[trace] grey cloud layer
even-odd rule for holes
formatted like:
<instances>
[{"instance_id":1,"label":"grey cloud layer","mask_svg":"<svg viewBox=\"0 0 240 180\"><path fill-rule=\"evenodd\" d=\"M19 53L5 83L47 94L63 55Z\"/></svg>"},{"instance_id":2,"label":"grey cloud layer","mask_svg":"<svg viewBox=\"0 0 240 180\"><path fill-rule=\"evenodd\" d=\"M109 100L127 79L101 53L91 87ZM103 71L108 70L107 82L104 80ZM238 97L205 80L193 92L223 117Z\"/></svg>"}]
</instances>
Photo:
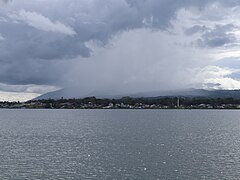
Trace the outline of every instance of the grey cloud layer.
<instances>
[{"instance_id":1,"label":"grey cloud layer","mask_svg":"<svg viewBox=\"0 0 240 180\"><path fill-rule=\"evenodd\" d=\"M7 3L11 1L12 0L1 0L0 2L3 3Z\"/></svg>"},{"instance_id":2,"label":"grey cloud layer","mask_svg":"<svg viewBox=\"0 0 240 180\"><path fill-rule=\"evenodd\" d=\"M201 0L120 0L91 0L63 0L59 1L55 0L30 1L26 0L15 0L1 7L0 16L5 21L0 21L0 82L8 84L19 84L62 85L62 80L66 74L72 69L72 59L79 57L88 58L95 52L88 45L89 41L94 41L103 46L107 45L112 38L120 33L133 29L144 28L148 28L156 30L166 30L171 26L171 22L180 8L191 8L204 9L204 7L213 2L218 2L224 4L224 6L236 6L239 2L232 0L227 1L221 0L217 1ZM213 29L209 29L196 26L186 32L188 35L201 31L203 36L197 42L199 46L206 46L215 47L224 45L234 40L234 36L227 33L231 27L217 26ZM7 0L2 0L2 2L7 2Z\"/></svg>"},{"instance_id":3,"label":"grey cloud layer","mask_svg":"<svg viewBox=\"0 0 240 180\"><path fill-rule=\"evenodd\" d=\"M225 25L215 25L214 29L209 27L196 25L190 28L185 31L185 34L190 35L192 35L196 33L200 33L201 35L201 37L192 43L192 44L200 47L210 47L214 48L217 47L221 47L225 45L234 43L236 40L235 35L232 33L231 33L234 29L238 29L232 24L229 24Z\"/></svg>"},{"instance_id":4,"label":"grey cloud layer","mask_svg":"<svg viewBox=\"0 0 240 180\"><path fill-rule=\"evenodd\" d=\"M46 1L32 2L28 3L24 0L23 3L13 1L8 10L4 16L8 16L8 22L0 24L1 33L8 40L1 44L2 53L0 55L0 60L8 60L17 57L20 59L53 59L70 58L78 56L88 57L91 53L91 49L87 48L84 43L90 40L97 40L104 44L106 44L110 38L118 32L130 29L144 27L157 28L166 29L170 23L171 18L173 17L179 8L185 7L193 5L202 6L206 1L199 1L195 0L189 1L160 0L137 1L129 0L126 2L123 0L118 1L108 0L103 2L98 0L88 2L84 0L79 1L73 0L71 2L64 0L59 3ZM64 32L71 35L78 34L74 37L69 37L59 33L53 32ZM48 10L39 10L44 4L49 6ZM17 53L11 56L12 52ZM16 11L18 11L14 14L10 14ZM49 33L43 32L48 30Z\"/></svg>"}]
</instances>

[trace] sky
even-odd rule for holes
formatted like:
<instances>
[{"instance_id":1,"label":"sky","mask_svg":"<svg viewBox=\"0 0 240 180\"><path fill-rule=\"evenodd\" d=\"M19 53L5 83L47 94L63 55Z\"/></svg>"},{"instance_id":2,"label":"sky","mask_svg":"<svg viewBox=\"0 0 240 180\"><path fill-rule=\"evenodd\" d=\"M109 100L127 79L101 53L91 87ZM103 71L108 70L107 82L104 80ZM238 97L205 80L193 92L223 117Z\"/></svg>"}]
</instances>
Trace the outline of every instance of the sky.
<instances>
[{"instance_id":1,"label":"sky","mask_svg":"<svg viewBox=\"0 0 240 180\"><path fill-rule=\"evenodd\" d=\"M0 100L16 101L15 100L25 101L45 93L64 88L74 87L83 95L96 92L127 93L134 93L192 88L215 89L240 89L240 1L234 0L109 0L36 0L32 1L26 0L0 0Z\"/></svg>"}]
</instances>

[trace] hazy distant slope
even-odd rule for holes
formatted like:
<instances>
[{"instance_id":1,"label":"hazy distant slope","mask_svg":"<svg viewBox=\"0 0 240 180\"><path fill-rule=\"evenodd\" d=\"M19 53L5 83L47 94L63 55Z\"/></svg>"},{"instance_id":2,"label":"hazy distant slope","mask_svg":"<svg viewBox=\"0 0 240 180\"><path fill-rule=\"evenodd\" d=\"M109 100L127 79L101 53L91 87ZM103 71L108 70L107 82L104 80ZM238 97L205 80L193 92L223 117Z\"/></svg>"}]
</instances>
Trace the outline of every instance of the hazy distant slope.
<instances>
[{"instance_id":1,"label":"hazy distant slope","mask_svg":"<svg viewBox=\"0 0 240 180\"><path fill-rule=\"evenodd\" d=\"M37 98L34 99L59 99L63 98L67 99L72 98L81 98L80 94L81 94L78 90L69 88L65 88L67 89L62 89L55 91L47 93L37 97Z\"/></svg>"},{"instance_id":2,"label":"hazy distant slope","mask_svg":"<svg viewBox=\"0 0 240 180\"><path fill-rule=\"evenodd\" d=\"M101 98L120 98L125 96L138 97L164 97L169 96L169 97L173 96L184 97L198 97L227 98L240 98L240 90L210 90L196 89L176 90L170 91L154 92L150 92L131 94L126 94L114 92L95 92L82 94L79 90L72 88L67 88L63 89L52 92L47 93L40 96L34 99L55 99L66 98L64 99L73 98L80 98L94 96Z\"/></svg>"},{"instance_id":3,"label":"hazy distant slope","mask_svg":"<svg viewBox=\"0 0 240 180\"><path fill-rule=\"evenodd\" d=\"M117 92L111 91L107 91L101 92L103 91L86 92L84 93L79 90L77 89L79 88L67 88L63 89L47 93L40 96L34 99L58 99L65 98L63 99L76 98L81 98L94 96L100 98L120 98L123 96L127 96Z\"/></svg>"}]
</instances>

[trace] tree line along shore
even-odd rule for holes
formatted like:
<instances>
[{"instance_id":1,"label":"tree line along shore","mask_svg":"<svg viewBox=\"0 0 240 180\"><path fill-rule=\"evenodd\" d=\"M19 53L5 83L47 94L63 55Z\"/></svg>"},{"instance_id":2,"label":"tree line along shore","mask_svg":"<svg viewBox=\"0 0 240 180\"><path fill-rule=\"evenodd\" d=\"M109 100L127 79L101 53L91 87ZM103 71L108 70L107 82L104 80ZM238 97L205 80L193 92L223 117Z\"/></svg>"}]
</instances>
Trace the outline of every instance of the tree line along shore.
<instances>
[{"instance_id":1,"label":"tree line along shore","mask_svg":"<svg viewBox=\"0 0 240 180\"><path fill-rule=\"evenodd\" d=\"M125 97L117 99L113 99L90 97L78 99L63 99L65 98L57 99L32 100L25 102L0 102L0 108L13 108L18 109L22 108L29 109L240 109L240 99L232 98L213 98L191 97L167 97L145 98L139 98Z\"/></svg>"}]
</instances>

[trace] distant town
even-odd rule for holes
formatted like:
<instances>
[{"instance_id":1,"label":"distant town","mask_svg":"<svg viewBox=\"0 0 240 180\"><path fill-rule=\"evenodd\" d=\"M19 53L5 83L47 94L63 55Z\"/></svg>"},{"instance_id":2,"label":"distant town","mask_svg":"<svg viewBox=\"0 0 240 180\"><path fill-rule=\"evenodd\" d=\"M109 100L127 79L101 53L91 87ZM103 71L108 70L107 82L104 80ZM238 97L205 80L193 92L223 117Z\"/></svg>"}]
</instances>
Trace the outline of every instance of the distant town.
<instances>
[{"instance_id":1,"label":"distant town","mask_svg":"<svg viewBox=\"0 0 240 180\"><path fill-rule=\"evenodd\" d=\"M0 102L0 108L19 109L240 109L240 99L228 98L206 98L196 97L192 98L188 97L187 98L183 97L168 97L146 98L138 98L124 97L120 99L104 99L93 97L86 97L88 98L76 99L63 99L65 98L58 99L36 100L32 100L25 102Z\"/></svg>"}]
</instances>

